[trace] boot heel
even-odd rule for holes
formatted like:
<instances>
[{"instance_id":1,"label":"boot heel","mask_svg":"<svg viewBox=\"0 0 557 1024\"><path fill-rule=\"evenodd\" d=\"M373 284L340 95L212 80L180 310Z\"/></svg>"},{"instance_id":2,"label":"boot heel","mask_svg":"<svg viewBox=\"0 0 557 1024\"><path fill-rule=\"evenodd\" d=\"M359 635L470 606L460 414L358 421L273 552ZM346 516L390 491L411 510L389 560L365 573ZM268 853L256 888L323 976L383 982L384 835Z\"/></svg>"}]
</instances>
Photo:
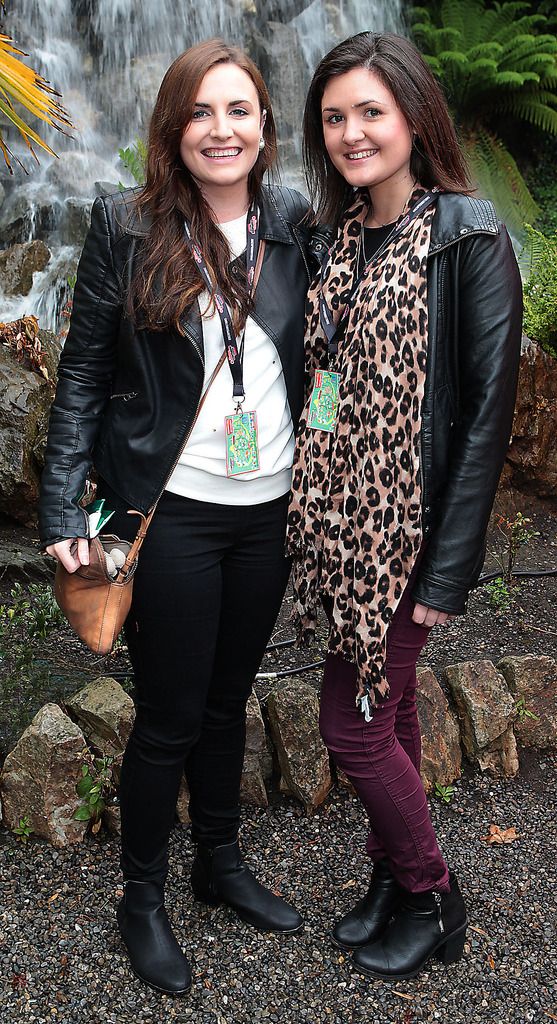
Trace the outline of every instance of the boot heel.
<instances>
[{"instance_id":1,"label":"boot heel","mask_svg":"<svg viewBox=\"0 0 557 1024\"><path fill-rule=\"evenodd\" d=\"M463 929L452 936L436 951L436 955L442 962L446 966L456 962L462 957L464 949L466 930L466 925Z\"/></svg>"}]
</instances>

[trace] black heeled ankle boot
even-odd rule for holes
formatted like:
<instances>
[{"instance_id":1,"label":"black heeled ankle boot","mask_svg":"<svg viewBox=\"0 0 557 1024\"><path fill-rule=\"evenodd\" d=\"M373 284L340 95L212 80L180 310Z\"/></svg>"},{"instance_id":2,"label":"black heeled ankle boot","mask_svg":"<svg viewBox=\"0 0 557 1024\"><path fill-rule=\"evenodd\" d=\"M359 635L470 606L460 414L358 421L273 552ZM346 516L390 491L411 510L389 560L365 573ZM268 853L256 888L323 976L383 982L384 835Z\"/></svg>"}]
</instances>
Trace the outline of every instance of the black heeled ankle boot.
<instances>
[{"instance_id":1,"label":"black heeled ankle boot","mask_svg":"<svg viewBox=\"0 0 557 1024\"><path fill-rule=\"evenodd\" d=\"M374 865L372 877L367 893L350 911L335 924L331 934L335 944L344 949L355 949L378 939L388 924L400 900L401 890L390 870L386 858Z\"/></svg>"},{"instance_id":2,"label":"black heeled ankle boot","mask_svg":"<svg viewBox=\"0 0 557 1024\"><path fill-rule=\"evenodd\" d=\"M156 882L125 881L124 896L117 907L117 920L122 938L128 950L131 966L136 976L150 986L167 994L178 995L187 993L191 986L191 972L188 962L173 933L164 906L164 886Z\"/></svg>"},{"instance_id":3,"label":"black heeled ankle boot","mask_svg":"<svg viewBox=\"0 0 557 1024\"><path fill-rule=\"evenodd\" d=\"M411 893L403 890L402 898L393 920L380 939L356 950L352 960L354 968L371 977L386 980L408 979L416 976L432 955L436 954L445 965L455 962L462 956L468 922L464 903L454 873L450 871L450 892L431 891L420 893Z\"/></svg>"},{"instance_id":4,"label":"black heeled ankle boot","mask_svg":"<svg viewBox=\"0 0 557 1024\"><path fill-rule=\"evenodd\" d=\"M295 909L258 882L243 860L237 841L229 844L211 848L198 845L191 872L191 883L195 898L210 905L226 904L235 910L243 921L263 931L294 933L303 928L303 920Z\"/></svg>"}]
</instances>

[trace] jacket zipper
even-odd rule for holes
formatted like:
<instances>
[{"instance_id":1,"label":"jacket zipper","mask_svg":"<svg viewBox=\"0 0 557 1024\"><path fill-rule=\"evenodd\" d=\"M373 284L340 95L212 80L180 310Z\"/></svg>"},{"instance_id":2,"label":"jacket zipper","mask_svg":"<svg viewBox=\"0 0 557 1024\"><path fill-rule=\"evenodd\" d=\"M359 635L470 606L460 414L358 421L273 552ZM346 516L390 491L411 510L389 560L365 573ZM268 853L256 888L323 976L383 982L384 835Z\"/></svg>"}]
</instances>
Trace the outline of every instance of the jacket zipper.
<instances>
[{"instance_id":1,"label":"jacket zipper","mask_svg":"<svg viewBox=\"0 0 557 1024\"><path fill-rule=\"evenodd\" d=\"M435 256L439 253L465 239L471 237L479 235L488 235L494 237L499 233L488 229L480 229L467 232L463 235L458 236L428 252L428 259Z\"/></svg>"}]
</instances>

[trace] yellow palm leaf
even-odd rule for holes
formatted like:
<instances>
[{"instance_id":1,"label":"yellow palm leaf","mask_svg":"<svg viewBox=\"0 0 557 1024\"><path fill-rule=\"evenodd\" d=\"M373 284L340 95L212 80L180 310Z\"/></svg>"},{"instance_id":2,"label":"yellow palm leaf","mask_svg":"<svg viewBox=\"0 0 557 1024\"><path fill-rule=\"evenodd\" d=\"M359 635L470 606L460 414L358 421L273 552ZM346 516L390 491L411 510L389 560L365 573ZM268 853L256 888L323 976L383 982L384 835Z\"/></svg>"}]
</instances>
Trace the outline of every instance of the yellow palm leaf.
<instances>
[{"instance_id":1,"label":"yellow palm leaf","mask_svg":"<svg viewBox=\"0 0 557 1024\"><path fill-rule=\"evenodd\" d=\"M43 77L23 63L20 58L27 55L14 46L10 37L0 33L0 110L17 129L20 133L34 158L39 162L33 144L37 145L53 156L57 155L51 148L26 122L16 111L13 103L19 103L30 113L66 135L73 126L68 114L57 99L60 95ZM10 172L13 172L11 160L15 159L23 167L20 161L13 155L0 131L0 151Z\"/></svg>"}]
</instances>

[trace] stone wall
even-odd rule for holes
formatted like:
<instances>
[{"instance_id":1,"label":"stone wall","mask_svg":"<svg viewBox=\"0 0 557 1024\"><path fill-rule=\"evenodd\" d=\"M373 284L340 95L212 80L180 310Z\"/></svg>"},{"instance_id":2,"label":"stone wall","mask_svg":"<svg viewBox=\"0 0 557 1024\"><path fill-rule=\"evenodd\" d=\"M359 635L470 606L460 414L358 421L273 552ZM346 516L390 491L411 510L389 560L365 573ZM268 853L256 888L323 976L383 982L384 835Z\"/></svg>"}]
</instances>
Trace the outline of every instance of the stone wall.
<instances>
[{"instance_id":1,"label":"stone wall","mask_svg":"<svg viewBox=\"0 0 557 1024\"><path fill-rule=\"evenodd\" d=\"M505 657L497 666L489 661L469 661L447 666L440 682L427 666L419 669L418 710L422 732L422 777L427 793L453 782L461 775L463 760L494 776L514 777L520 768L520 747L557 750L557 661L544 656ZM12 830L25 815L34 833L60 847L83 840L87 827L73 817L79 803L75 788L82 775L82 764L91 762L93 756L111 755L116 785L125 746L133 724L134 707L131 699L114 679L101 676L74 695L63 708L51 703L40 710L6 759L0 778L0 801L5 824ZM335 774L318 730L318 695L314 687L292 676L270 693L263 708L253 693L248 706L246 751L242 784L242 800L264 807L277 788L299 800L311 814L329 794ZM187 824L189 796L184 778L177 805L177 820ZM103 816L106 828L119 831L118 803L109 804Z\"/></svg>"}]
</instances>

